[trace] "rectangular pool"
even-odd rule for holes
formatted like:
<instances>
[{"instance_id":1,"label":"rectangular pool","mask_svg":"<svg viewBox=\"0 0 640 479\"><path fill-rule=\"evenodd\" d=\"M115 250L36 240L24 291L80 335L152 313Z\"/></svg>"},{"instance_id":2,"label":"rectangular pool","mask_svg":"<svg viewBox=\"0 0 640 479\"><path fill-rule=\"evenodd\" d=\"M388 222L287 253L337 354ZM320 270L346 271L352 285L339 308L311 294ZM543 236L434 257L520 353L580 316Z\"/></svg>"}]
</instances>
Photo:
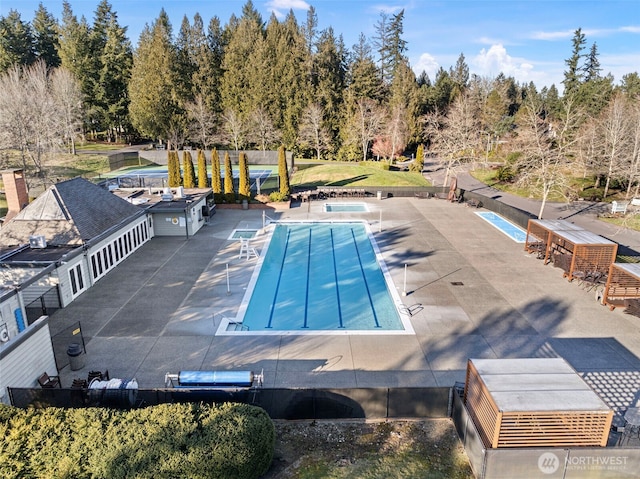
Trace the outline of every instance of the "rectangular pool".
<instances>
[{"instance_id":1,"label":"rectangular pool","mask_svg":"<svg viewBox=\"0 0 640 479\"><path fill-rule=\"evenodd\" d=\"M315 222L311 223L280 223L275 226L266 253L261 257L235 321L242 324L241 333L263 334L271 332L295 334L313 333L336 334L366 334L377 333L414 334L406 314L400 314L402 303L365 222Z\"/></svg>"},{"instance_id":2,"label":"rectangular pool","mask_svg":"<svg viewBox=\"0 0 640 479\"><path fill-rule=\"evenodd\" d=\"M525 243L526 239L526 231L493 212L477 212L475 213L494 227L509 237L514 241L518 243Z\"/></svg>"},{"instance_id":3,"label":"rectangular pool","mask_svg":"<svg viewBox=\"0 0 640 479\"><path fill-rule=\"evenodd\" d=\"M324 203L323 208L324 212L368 212L367 204L363 203Z\"/></svg>"},{"instance_id":4,"label":"rectangular pool","mask_svg":"<svg viewBox=\"0 0 640 479\"><path fill-rule=\"evenodd\" d=\"M250 239L254 238L257 234L258 230L256 229L234 229L228 238L229 240Z\"/></svg>"}]
</instances>

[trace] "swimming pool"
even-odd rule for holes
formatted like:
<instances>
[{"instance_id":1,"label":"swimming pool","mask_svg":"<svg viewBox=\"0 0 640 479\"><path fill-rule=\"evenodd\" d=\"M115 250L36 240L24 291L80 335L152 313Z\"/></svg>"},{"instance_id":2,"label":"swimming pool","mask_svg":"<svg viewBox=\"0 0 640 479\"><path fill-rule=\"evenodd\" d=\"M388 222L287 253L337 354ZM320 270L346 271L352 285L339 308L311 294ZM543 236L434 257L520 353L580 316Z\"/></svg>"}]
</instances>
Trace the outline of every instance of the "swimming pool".
<instances>
[{"instance_id":1,"label":"swimming pool","mask_svg":"<svg viewBox=\"0 0 640 479\"><path fill-rule=\"evenodd\" d=\"M368 212L367 204L363 203L324 203L323 208L324 212Z\"/></svg>"},{"instance_id":2,"label":"swimming pool","mask_svg":"<svg viewBox=\"0 0 640 479\"><path fill-rule=\"evenodd\" d=\"M494 227L509 237L514 241L518 243L525 243L526 239L526 231L493 212L477 212L475 213Z\"/></svg>"},{"instance_id":3,"label":"swimming pool","mask_svg":"<svg viewBox=\"0 0 640 479\"><path fill-rule=\"evenodd\" d=\"M266 253L262 255L234 322L243 324L241 334L320 334L414 334L406 314L398 313L402 303L365 222L315 222L311 223L278 223L273 230ZM222 324L218 334L227 329Z\"/></svg>"},{"instance_id":4,"label":"swimming pool","mask_svg":"<svg viewBox=\"0 0 640 479\"><path fill-rule=\"evenodd\" d=\"M250 239L254 238L257 234L258 230L256 229L234 229L228 238L230 240L246 239Z\"/></svg>"}]
</instances>

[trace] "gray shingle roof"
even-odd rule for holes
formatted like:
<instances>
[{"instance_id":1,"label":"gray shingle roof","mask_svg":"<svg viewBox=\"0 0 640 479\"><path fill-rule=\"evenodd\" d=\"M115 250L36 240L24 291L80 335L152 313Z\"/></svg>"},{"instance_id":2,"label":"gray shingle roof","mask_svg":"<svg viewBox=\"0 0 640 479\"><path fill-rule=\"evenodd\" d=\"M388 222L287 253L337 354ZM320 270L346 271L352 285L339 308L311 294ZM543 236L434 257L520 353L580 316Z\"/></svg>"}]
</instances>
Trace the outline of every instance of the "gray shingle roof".
<instances>
[{"instance_id":1,"label":"gray shingle roof","mask_svg":"<svg viewBox=\"0 0 640 479\"><path fill-rule=\"evenodd\" d=\"M139 208L82 178L74 178L52 186L20 212L0 229L0 247L28 243L31 235L44 235L49 245L64 245L81 244L99 236L115 225L140 214Z\"/></svg>"}]
</instances>

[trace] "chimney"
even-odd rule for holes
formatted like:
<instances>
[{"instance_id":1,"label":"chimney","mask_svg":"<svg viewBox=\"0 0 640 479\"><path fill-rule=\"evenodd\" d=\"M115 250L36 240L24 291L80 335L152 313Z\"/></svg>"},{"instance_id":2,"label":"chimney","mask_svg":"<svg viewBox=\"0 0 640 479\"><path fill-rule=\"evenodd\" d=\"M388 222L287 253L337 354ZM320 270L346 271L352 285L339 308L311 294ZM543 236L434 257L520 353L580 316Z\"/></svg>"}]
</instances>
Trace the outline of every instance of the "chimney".
<instances>
[{"instance_id":1,"label":"chimney","mask_svg":"<svg viewBox=\"0 0 640 479\"><path fill-rule=\"evenodd\" d=\"M2 179L4 186L4 190L6 198L8 210L5 219L5 223L15 216L29 203L29 199L23 172L22 168L21 169L7 170L2 171Z\"/></svg>"}]
</instances>

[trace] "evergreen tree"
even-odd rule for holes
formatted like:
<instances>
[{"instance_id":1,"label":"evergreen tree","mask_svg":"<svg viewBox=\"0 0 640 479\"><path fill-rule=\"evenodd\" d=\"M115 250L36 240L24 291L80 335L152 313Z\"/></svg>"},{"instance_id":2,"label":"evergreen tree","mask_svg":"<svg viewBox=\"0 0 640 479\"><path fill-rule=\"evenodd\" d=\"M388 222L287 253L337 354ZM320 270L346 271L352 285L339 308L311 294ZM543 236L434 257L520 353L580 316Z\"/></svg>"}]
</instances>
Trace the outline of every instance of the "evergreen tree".
<instances>
[{"instance_id":1,"label":"evergreen tree","mask_svg":"<svg viewBox=\"0 0 640 479\"><path fill-rule=\"evenodd\" d=\"M120 27L114 14L106 30L106 41L101 53L100 64L100 69L98 73L98 86L96 90L95 100L101 119L101 123L108 132L108 138L117 141L121 140L120 135L131 131L128 112L129 108L129 99L128 88L133 62L132 47L126 35L126 28Z\"/></svg>"},{"instance_id":2,"label":"evergreen tree","mask_svg":"<svg viewBox=\"0 0 640 479\"><path fill-rule=\"evenodd\" d=\"M390 95L388 105L390 111L403 112L403 118L396 118L406 125L408 143L415 144L421 140L422 127L420 117L422 110L422 101L415 75L407 60L401 62L396 66L395 73L390 89Z\"/></svg>"},{"instance_id":3,"label":"evergreen tree","mask_svg":"<svg viewBox=\"0 0 640 479\"><path fill-rule=\"evenodd\" d=\"M380 72L382 80L389 85L392 82L397 68L399 64L407 61L404 53L407 49L407 42L402 39L403 29L404 9L397 14L391 16L391 20L385 12L381 12L380 19L376 24L377 33L374 41L380 57Z\"/></svg>"},{"instance_id":4,"label":"evergreen tree","mask_svg":"<svg viewBox=\"0 0 640 479\"><path fill-rule=\"evenodd\" d=\"M267 28L265 43L267 55L265 68L272 83L270 86L272 94L264 101L257 102L257 104L271 106L270 117L274 119L275 127L282 132L282 138L285 145L292 149L297 140L299 118L308 101L311 88L310 80L306 75L300 76L309 62L307 49L304 42L304 38L292 12L290 12L282 24L272 17Z\"/></svg>"},{"instance_id":5,"label":"evergreen tree","mask_svg":"<svg viewBox=\"0 0 640 479\"><path fill-rule=\"evenodd\" d=\"M173 67L175 63L175 51L171 42L171 26L166 14L163 9L158 17L151 27L145 26L141 34L138 46L135 52L129 88L130 105L129 110L132 123L136 129L149 138L168 139L177 142L176 134L184 130L184 114L177 101L175 88L176 82Z\"/></svg>"},{"instance_id":6,"label":"evergreen tree","mask_svg":"<svg viewBox=\"0 0 640 479\"><path fill-rule=\"evenodd\" d=\"M222 194L222 182L221 175L220 160L219 155L215 147L212 151L211 170L212 170L211 183L212 189L214 194Z\"/></svg>"},{"instance_id":7,"label":"evergreen tree","mask_svg":"<svg viewBox=\"0 0 640 479\"><path fill-rule=\"evenodd\" d=\"M223 75L222 65L226 43L226 39L218 18L214 16L209 22L207 34L207 49L211 58L207 61L202 74L207 75L208 85L203 93L205 96L207 106L213 111L217 113L222 113L222 105L220 87L220 82ZM202 80L204 85L206 81Z\"/></svg>"},{"instance_id":8,"label":"evergreen tree","mask_svg":"<svg viewBox=\"0 0 640 479\"><path fill-rule=\"evenodd\" d=\"M600 78L600 73L602 70L598 57L597 44L593 43L589 53L586 58L584 69L585 74L584 78L586 82L594 81Z\"/></svg>"},{"instance_id":9,"label":"evergreen tree","mask_svg":"<svg viewBox=\"0 0 640 479\"><path fill-rule=\"evenodd\" d=\"M359 43L353 46L353 58L349 66L349 74L348 91L353 101L363 98L370 98L377 101L381 101L383 97L384 91L379 72L371 54L371 49L367 41L365 36L361 34L359 38Z\"/></svg>"},{"instance_id":10,"label":"evergreen tree","mask_svg":"<svg viewBox=\"0 0 640 479\"><path fill-rule=\"evenodd\" d=\"M236 196L234 188L233 173L230 156L228 152L225 152L224 161L224 191L225 199L228 203L232 203L236 201Z\"/></svg>"},{"instance_id":11,"label":"evergreen tree","mask_svg":"<svg viewBox=\"0 0 640 479\"><path fill-rule=\"evenodd\" d=\"M452 93L453 97L451 100L455 99L457 96L465 91L469 84L469 68L466 62L464 54L461 53L456 63L455 67L450 68L449 74L452 81L454 85L454 89Z\"/></svg>"},{"instance_id":12,"label":"evergreen tree","mask_svg":"<svg viewBox=\"0 0 640 479\"><path fill-rule=\"evenodd\" d=\"M190 151L184 149L183 154L183 161L184 183L184 188L196 188L196 177L194 169L193 160Z\"/></svg>"},{"instance_id":13,"label":"evergreen tree","mask_svg":"<svg viewBox=\"0 0 640 479\"><path fill-rule=\"evenodd\" d=\"M197 164L198 174L198 188L208 188L208 176L206 162L206 158L205 154L203 150L198 150Z\"/></svg>"},{"instance_id":14,"label":"evergreen tree","mask_svg":"<svg viewBox=\"0 0 640 479\"><path fill-rule=\"evenodd\" d=\"M622 91L626 93L629 98L635 99L640 97L640 76L637 72L633 72L625 75L622 77L621 86Z\"/></svg>"},{"instance_id":15,"label":"evergreen tree","mask_svg":"<svg viewBox=\"0 0 640 479\"><path fill-rule=\"evenodd\" d=\"M564 95L567 96L576 94L580 85L584 79L583 72L580 66L580 62L583 56L582 52L586 43L585 35L582 32L581 28L579 28L574 32L574 36L572 41L573 47L571 57L565 61L567 69L564 73L564 78L563 82L564 86Z\"/></svg>"},{"instance_id":16,"label":"evergreen tree","mask_svg":"<svg viewBox=\"0 0 640 479\"><path fill-rule=\"evenodd\" d=\"M168 158L167 162L168 174L168 187L177 187L181 185L182 181L180 169L179 158L177 150L168 150Z\"/></svg>"},{"instance_id":17,"label":"evergreen tree","mask_svg":"<svg viewBox=\"0 0 640 479\"><path fill-rule=\"evenodd\" d=\"M79 22L73 12L70 4L64 0L62 19L60 27L59 46L58 52L62 66L71 72L80 84L84 99L85 118L87 131L95 133L97 126L94 122L98 120L96 112L92 110L94 94L95 78L94 68L95 64L92 58L90 28L83 16Z\"/></svg>"},{"instance_id":18,"label":"evergreen tree","mask_svg":"<svg viewBox=\"0 0 640 479\"><path fill-rule=\"evenodd\" d=\"M260 105L250 100L251 96L257 90L265 88L265 79L268 87L273 87L264 76L264 71L260 71L260 66L249 60L255 55L254 51L263 39L263 30L262 19L250 0L243 6L243 15L237 22L237 26L230 22L227 27L228 42L225 47L222 65L223 74L220 80L220 89L222 110L238 112L241 117L247 116L249 112Z\"/></svg>"},{"instance_id":19,"label":"evergreen tree","mask_svg":"<svg viewBox=\"0 0 640 479\"><path fill-rule=\"evenodd\" d=\"M333 29L329 28L321 32L318 41L315 55L312 61L314 74L312 78L314 83L313 102L321 107L323 111L323 126L329 131L331 143L336 141L340 127L341 116L344 100L343 96L346 84L346 51L341 39L335 39ZM335 146L329 149L335 150Z\"/></svg>"},{"instance_id":20,"label":"evergreen tree","mask_svg":"<svg viewBox=\"0 0 640 479\"><path fill-rule=\"evenodd\" d=\"M425 158L424 146L423 144L419 144L417 149L414 162L410 170L421 173L424 167L424 156Z\"/></svg>"},{"instance_id":21,"label":"evergreen tree","mask_svg":"<svg viewBox=\"0 0 640 479\"><path fill-rule=\"evenodd\" d=\"M18 11L11 9L6 17L0 17L0 74L5 72L14 66L30 65L35 60L33 32L29 23L23 22Z\"/></svg>"},{"instance_id":22,"label":"evergreen tree","mask_svg":"<svg viewBox=\"0 0 640 479\"><path fill-rule=\"evenodd\" d=\"M32 25L34 36L34 46L36 59L42 59L46 63L48 67L53 68L60 66L61 61L57 51L59 47L58 32L58 24L56 20L45 8L41 2L33 18Z\"/></svg>"},{"instance_id":23,"label":"evergreen tree","mask_svg":"<svg viewBox=\"0 0 640 479\"><path fill-rule=\"evenodd\" d=\"M449 106L455 98L454 94L455 84L448 73L441 67L436 74L435 82L433 88L433 105L436 110L440 112L446 112Z\"/></svg>"},{"instance_id":24,"label":"evergreen tree","mask_svg":"<svg viewBox=\"0 0 640 479\"><path fill-rule=\"evenodd\" d=\"M290 195L290 185L289 176L286 158L286 151L284 146L280 146L278 153L278 170L280 187L279 191L283 199L287 199Z\"/></svg>"},{"instance_id":25,"label":"evergreen tree","mask_svg":"<svg viewBox=\"0 0 640 479\"><path fill-rule=\"evenodd\" d=\"M239 198L242 200L249 200L251 195L250 188L250 179L248 161L247 156L245 152L241 152L239 156L239 185L238 189L239 193Z\"/></svg>"}]
</instances>

